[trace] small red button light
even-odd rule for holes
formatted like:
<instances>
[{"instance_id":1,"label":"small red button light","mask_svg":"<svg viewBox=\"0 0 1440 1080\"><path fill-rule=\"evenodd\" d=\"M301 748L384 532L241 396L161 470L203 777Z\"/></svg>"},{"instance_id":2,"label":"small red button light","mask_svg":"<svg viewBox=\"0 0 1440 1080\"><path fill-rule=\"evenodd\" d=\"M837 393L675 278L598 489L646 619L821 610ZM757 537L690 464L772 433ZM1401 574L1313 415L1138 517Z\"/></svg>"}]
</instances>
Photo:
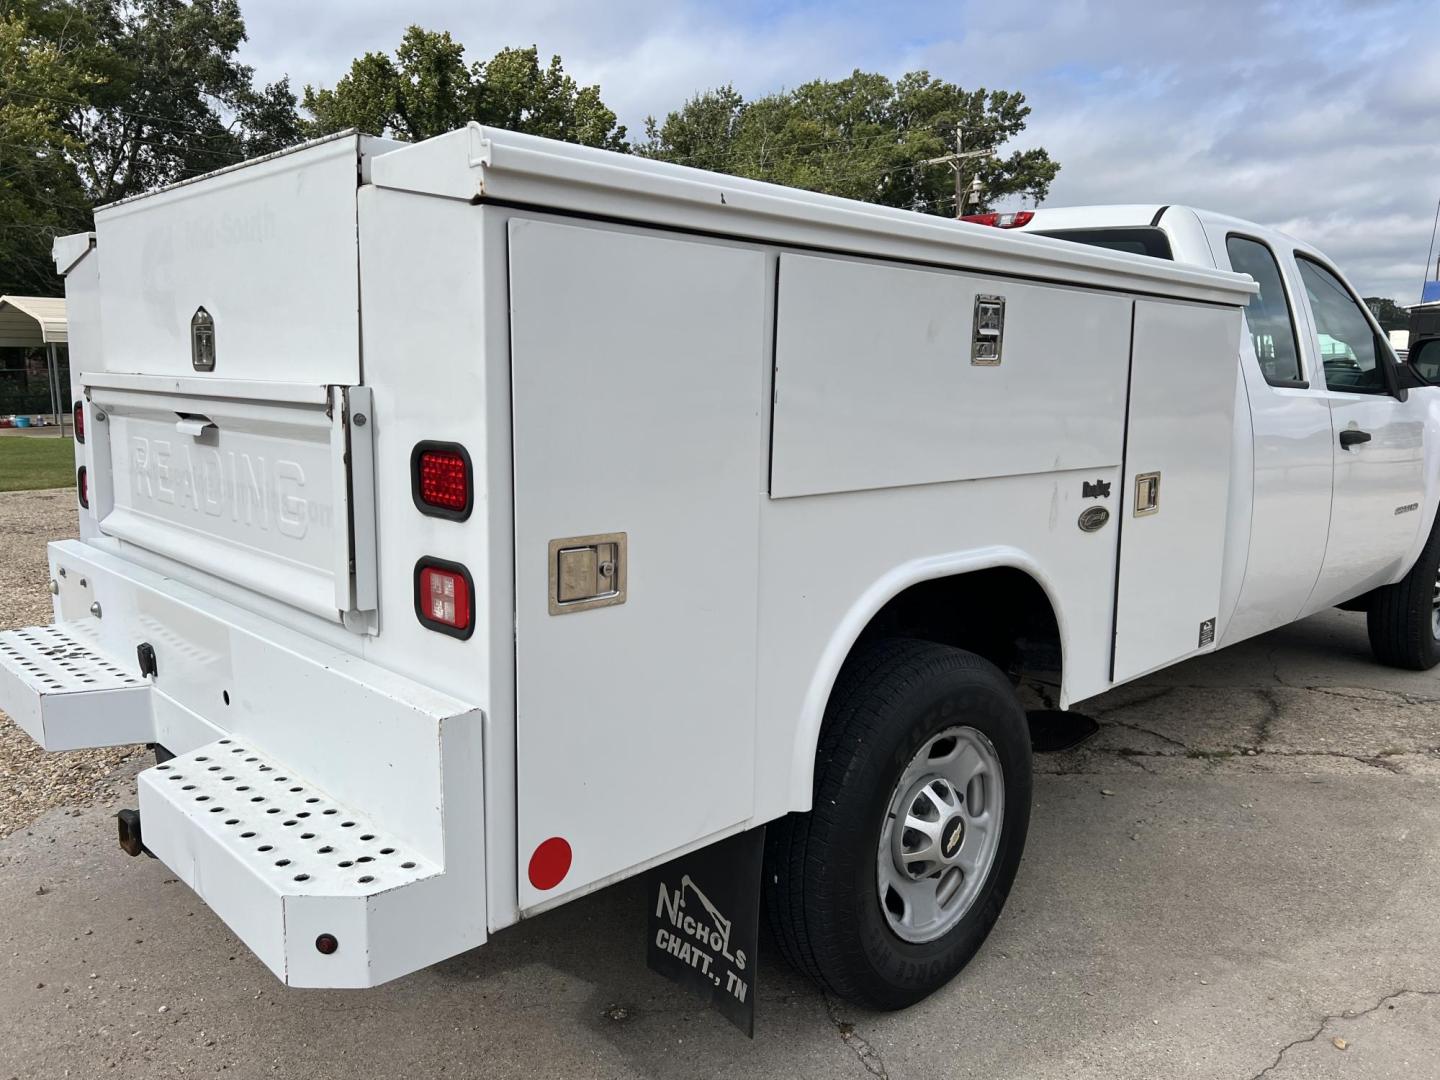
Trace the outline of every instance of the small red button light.
<instances>
[{"instance_id":1,"label":"small red button light","mask_svg":"<svg viewBox=\"0 0 1440 1080\"><path fill-rule=\"evenodd\" d=\"M327 956L335 953L338 949L338 940L334 935L327 933L322 933L315 939L315 946L320 953Z\"/></svg>"},{"instance_id":2,"label":"small red button light","mask_svg":"<svg viewBox=\"0 0 1440 1080\"><path fill-rule=\"evenodd\" d=\"M560 837L552 837L540 843L530 858L528 874L532 886L538 890L547 891L556 887L568 873L572 863L572 849L567 841Z\"/></svg>"}]
</instances>

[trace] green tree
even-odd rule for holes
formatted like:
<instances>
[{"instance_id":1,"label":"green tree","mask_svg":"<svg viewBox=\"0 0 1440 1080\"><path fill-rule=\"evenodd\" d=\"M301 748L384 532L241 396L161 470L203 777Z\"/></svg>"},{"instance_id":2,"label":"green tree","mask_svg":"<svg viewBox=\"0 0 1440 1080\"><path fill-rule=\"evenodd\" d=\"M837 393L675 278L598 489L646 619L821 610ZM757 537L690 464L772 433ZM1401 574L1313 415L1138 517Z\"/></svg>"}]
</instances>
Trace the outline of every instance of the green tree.
<instances>
[{"instance_id":1,"label":"green tree","mask_svg":"<svg viewBox=\"0 0 1440 1080\"><path fill-rule=\"evenodd\" d=\"M1021 92L966 90L919 70L895 79L858 70L842 80L817 80L748 102L730 85L701 93L659 122L649 117L640 153L659 159L883 204L950 216L955 213L955 175L947 165L925 165L957 149L996 151L1024 130L1030 110ZM980 209L985 210L1004 197L1018 195L1039 203L1060 168L1042 148L963 161L965 185L978 175L982 185Z\"/></svg>"},{"instance_id":2,"label":"green tree","mask_svg":"<svg viewBox=\"0 0 1440 1080\"><path fill-rule=\"evenodd\" d=\"M394 56L373 52L356 59L332 89L305 86L301 103L311 117L305 129L315 135L350 127L416 141L459 128L472 121L572 142L618 150L626 150L625 129L602 100L598 86L581 87L565 71L558 55L542 68L537 48L503 49L488 61L465 65L463 45L446 32L410 26Z\"/></svg>"},{"instance_id":3,"label":"green tree","mask_svg":"<svg viewBox=\"0 0 1440 1080\"><path fill-rule=\"evenodd\" d=\"M1392 299L1376 297L1365 297L1364 301L1380 324L1382 329L1388 332L1392 330L1406 330L1409 325L1409 313Z\"/></svg>"},{"instance_id":4,"label":"green tree","mask_svg":"<svg viewBox=\"0 0 1440 1080\"><path fill-rule=\"evenodd\" d=\"M6 109L6 131L0 145L0 199L0 225L8 235L33 234L22 261L33 291L52 293L60 290L46 254L41 270L36 253L48 247L51 233L87 229L92 206L127 197L288 145L301 137L295 99L285 79L257 90L252 69L235 58L246 35L237 0L0 0L5 35L0 44L0 108ZM28 134L8 134L26 123L40 125Z\"/></svg>"},{"instance_id":5,"label":"green tree","mask_svg":"<svg viewBox=\"0 0 1440 1080\"><path fill-rule=\"evenodd\" d=\"M53 295L57 290L50 253L53 236L86 228L87 216L82 188L69 156L78 148L63 126L70 100L88 85L87 71L70 60L57 44L38 38L19 13L7 11L0 15L0 138L0 293Z\"/></svg>"},{"instance_id":6,"label":"green tree","mask_svg":"<svg viewBox=\"0 0 1440 1080\"><path fill-rule=\"evenodd\" d=\"M257 91L253 85L253 69L237 61L237 53L246 36L238 0L30 0L59 38L84 57L102 78L68 116L67 127L80 146L76 161L88 192L97 204L112 201L239 161L259 150L273 148L298 135L294 99L284 81Z\"/></svg>"}]
</instances>

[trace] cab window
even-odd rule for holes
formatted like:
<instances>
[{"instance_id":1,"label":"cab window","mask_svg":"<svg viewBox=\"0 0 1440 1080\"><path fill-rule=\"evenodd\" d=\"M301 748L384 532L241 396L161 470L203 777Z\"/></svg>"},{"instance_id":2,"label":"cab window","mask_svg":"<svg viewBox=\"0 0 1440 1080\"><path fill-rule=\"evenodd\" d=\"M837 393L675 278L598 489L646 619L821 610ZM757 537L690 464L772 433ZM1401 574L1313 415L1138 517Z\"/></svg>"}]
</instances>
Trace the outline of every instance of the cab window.
<instances>
[{"instance_id":1,"label":"cab window","mask_svg":"<svg viewBox=\"0 0 1440 1080\"><path fill-rule=\"evenodd\" d=\"M1259 292L1251 298L1246 310L1246 319L1259 365L1268 384L1282 386L1306 386L1300 364L1298 342L1292 313L1275 256L1266 245L1248 237L1233 235L1227 238L1226 245L1231 267L1235 272L1250 275L1259 284Z\"/></svg>"},{"instance_id":2,"label":"cab window","mask_svg":"<svg viewBox=\"0 0 1440 1080\"><path fill-rule=\"evenodd\" d=\"M1054 230L1032 230L1033 234L1045 236L1105 249L1169 260L1174 259L1167 235L1163 230L1153 227L1136 227L1132 228L1101 228Z\"/></svg>"},{"instance_id":3,"label":"cab window","mask_svg":"<svg viewBox=\"0 0 1440 1080\"><path fill-rule=\"evenodd\" d=\"M1381 351L1375 332L1359 303L1332 272L1312 260L1297 254L1297 262L1314 318L1326 386L1329 390L1351 393L1380 394L1388 393Z\"/></svg>"}]
</instances>

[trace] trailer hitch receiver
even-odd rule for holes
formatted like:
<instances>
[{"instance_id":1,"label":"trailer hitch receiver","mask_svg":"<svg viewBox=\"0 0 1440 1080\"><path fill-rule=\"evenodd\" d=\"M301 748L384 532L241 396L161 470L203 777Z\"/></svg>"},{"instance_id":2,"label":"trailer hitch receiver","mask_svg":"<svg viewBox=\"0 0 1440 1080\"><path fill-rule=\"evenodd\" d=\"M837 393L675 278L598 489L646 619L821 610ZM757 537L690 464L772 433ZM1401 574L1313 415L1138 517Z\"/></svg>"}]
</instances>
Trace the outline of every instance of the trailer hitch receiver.
<instances>
[{"instance_id":1,"label":"trailer hitch receiver","mask_svg":"<svg viewBox=\"0 0 1440 1080\"><path fill-rule=\"evenodd\" d=\"M134 809L123 809L117 812L118 835L119 845L124 852L133 857L146 852L142 840L140 813Z\"/></svg>"}]
</instances>

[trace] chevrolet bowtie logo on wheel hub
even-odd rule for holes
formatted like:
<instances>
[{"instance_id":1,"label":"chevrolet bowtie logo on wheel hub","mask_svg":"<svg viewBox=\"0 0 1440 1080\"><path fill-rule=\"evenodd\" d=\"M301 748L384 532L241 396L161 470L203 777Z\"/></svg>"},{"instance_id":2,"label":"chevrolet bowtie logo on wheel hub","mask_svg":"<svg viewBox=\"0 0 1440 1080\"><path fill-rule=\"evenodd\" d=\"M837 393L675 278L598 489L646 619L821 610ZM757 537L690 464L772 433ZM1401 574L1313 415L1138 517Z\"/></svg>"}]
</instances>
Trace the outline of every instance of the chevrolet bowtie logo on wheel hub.
<instances>
[{"instance_id":1,"label":"chevrolet bowtie logo on wheel hub","mask_svg":"<svg viewBox=\"0 0 1440 1080\"><path fill-rule=\"evenodd\" d=\"M953 857L958 851L964 835L964 823L961 817L955 816L947 825L942 836L942 842L941 846L943 855L948 859Z\"/></svg>"}]
</instances>

